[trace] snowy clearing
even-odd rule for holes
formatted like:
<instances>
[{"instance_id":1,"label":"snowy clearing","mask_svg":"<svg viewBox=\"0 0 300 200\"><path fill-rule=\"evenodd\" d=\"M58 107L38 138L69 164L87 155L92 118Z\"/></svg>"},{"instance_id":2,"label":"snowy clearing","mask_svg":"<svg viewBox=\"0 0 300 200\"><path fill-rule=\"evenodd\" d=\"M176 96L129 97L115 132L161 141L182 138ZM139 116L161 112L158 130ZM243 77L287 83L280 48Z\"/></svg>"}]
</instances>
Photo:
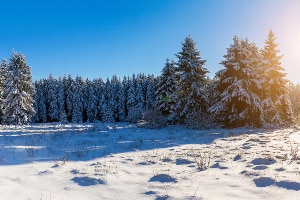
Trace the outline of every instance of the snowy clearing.
<instances>
[{"instance_id":1,"label":"snowy clearing","mask_svg":"<svg viewBox=\"0 0 300 200\"><path fill-rule=\"evenodd\" d=\"M14 126L0 126L0 187L1 199L52 200L70 199L77 200L87 199L91 200L106 199L211 199L300 199L300 156L298 151L300 142L300 131L294 128L275 130L251 129L246 128L227 130L222 129L201 131L197 130L188 130L179 126L172 126L158 130L143 129L125 123L109 124L89 124L77 125L71 124L63 125L55 124L35 124L31 126L18 127Z\"/></svg>"}]
</instances>

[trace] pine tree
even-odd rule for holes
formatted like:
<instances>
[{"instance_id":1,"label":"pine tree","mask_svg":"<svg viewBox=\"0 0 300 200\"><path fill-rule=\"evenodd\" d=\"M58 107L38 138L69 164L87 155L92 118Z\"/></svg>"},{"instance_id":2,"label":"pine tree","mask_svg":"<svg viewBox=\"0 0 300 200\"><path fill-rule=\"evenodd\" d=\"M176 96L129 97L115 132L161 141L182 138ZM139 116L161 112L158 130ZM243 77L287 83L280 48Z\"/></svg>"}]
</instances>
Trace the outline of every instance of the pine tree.
<instances>
[{"instance_id":1,"label":"pine tree","mask_svg":"<svg viewBox=\"0 0 300 200\"><path fill-rule=\"evenodd\" d=\"M4 97L3 102L3 120L5 124L9 124L20 125L29 123L31 119L35 112L33 106L34 100L33 100L35 89L33 83L32 84L31 70L29 66L27 66L25 57L21 54L17 53L13 53L12 57L10 58L10 62L7 67L6 78L4 82L3 97Z\"/></svg>"},{"instance_id":2,"label":"pine tree","mask_svg":"<svg viewBox=\"0 0 300 200\"><path fill-rule=\"evenodd\" d=\"M64 124L68 122L66 113L65 104L66 104L65 100L65 96L64 81L65 77L60 77L58 81L57 97L59 117L59 121Z\"/></svg>"},{"instance_id":3,"label":"pine tree","mask_svg":"<svg viewBox=\"0 0 300 200\"><path fill-rule=\"evenodd\" d=\"M128 78L124 77L121 84L121 81L119 84L118 99L118 116L120 121L124 121L126 120L127 112L126 101L127 103L127 94L128 86L127 88L128 82L127 84L127 79Z\"/></svg>"},{"instance_id":4,"label":"pine tree","mask_svg":"<svg viewBox=\"0 0 300 200\"><path fill-rule=\"evenodd\" d=\"M6 77L7 67L7 63L5 59L3 59L1 63L0 70L0 90L1 92L4 88L4 84Z\"/></svg>"},{"instance_id":5,"label":"pine tree","mask_svg":"<svg viewBox=\"0 0 300 200\"><path fill-rule=\"evenodd\" d=\"M128 123L129 122L135 123L142 118L143 106L143 97L142 86L141 77L139 74L137 79L134 73L131 79L128 79L128 92L127 94L128 96L126 105L128 110L127 119Z\"/></svg>"},{"instance_id":6,"label":"pine tree","mask_svg":"<svg viewBox=\"0 0 300 200\"><path fill-rule=\"evenodd\" d=\"M87 80L86 83L86 88L85 92L86 100L85 99L86 106L85 104L87 115L87 121L90 122L95 122L96 120L97 111L96 104L96 94L94 85L92 81Z\"/></svg>"},{"instance_id":7,"label":"pine tree","mask_svg":"<svg viewBox=\"0 0 300 200\"><path fill-rule=\"evenodd\" d=\"M72 121L73 105L74 98L73 96L75 92L75 82L71 76L69 74L68 78L64 78L64 86L66 106L66 112L68 121L70 122Z\"/></svg>"},{"instance_id":8,"label":"pine tree","mask_svg":"<svg viewBox=\"0 0 300 200\"><path fill-rule=\"evenodd\" d=\"M33 117L33 122L40 123L46 123L47 121L46 101L45 94L45 88L44 90L45 85L44 82L46 82L42 79L40 80L35 82L35 87L36 91L34 97L34 105L35 113Z\"/></svg>"},{"instance_id":9,"label":"pine tree","mask_svg":"<svg viewBox=\"0 0 300 200\"><path fill-rule=\"evenodd\" d=\"M109 79L108 78L103 88L103 90L101 94L100 104L101 116L101 121L106 122L115 122L114 115L113 111L111 107L112 103L110 102L111 98L110 93L111 83Z\"/></svg>"},{"instance_id":10,"label":"pine tree","mask_svg":"<svg viewBox=\"0 0 300 200\"><path fill-rule=\"evenodd\" d=\"M46 92L45 90L46 98L46 103L48 119L47 121L52 122L60 121L59 120L59 114L58 97L57 98L58 90L58 83L56 79L50 73L50 75L46 81Z\"/></svg>"},{"instance_id":11,"label":"pine tree","mask_svg":"<svg viewBox=\"0 0 300 200\"><path fill-rule=\"evenodd\" d=\"M188 114L201 113L207 113L207 108L206 95L204 90L206 83L206 79L208 71L207 69L203 67L206 61L201 59L200 52L196 50L196 45L193 39L189 37L187 37L182 45L182 51L177 54L178 61L177 63L178 67L177 69L179 76L179 83L177 92L178 100L176 107L176 110L179 117L180 123L184 122L185 118Z\"/></svg>"},{"instance_id":12,"label":"pine tree","mask_svg":"<svg viewBox=\"0 0 300 200\"><path fill-rule=\"evenodd\" d=\"M34 100L33 107L35 111L35 113L32 118L32 120L31 118L32 122L37 123L39 122L39 111L38 107L39 99L38 87L38 83L36 80L34 84L35 90L36 90L33 98ZM1 118L1 108L0 110L0 120Z\"/></svg>"},{"instance_id":13,"label":"pine tree","mask_svg":"<svg viewBox=\"0 0 300 200\"><path fill-rule=\"evenodd\" d=\"M116 75L113 75L112 80L111 78L110 84L108 88L108 100L109 106L113 114L113 117L116 122L118 119L118 94L119 88L118 88L120 80L118 79Z\"/></svg>"},{"instance_id":14,"label":"pine tree","mask_svg":"<svg viewBox=\"0 0 300 200\"><path fill-rule=\"evenodd\" d=\"M125 119L125 91L123 85L122 87L122 82L118 79L116 77L112 79L113 89L114 94L115 92L114 99L114 117L116 121L124 121Z\"/></svg>"},{"instance_id":15,"label":"pine tree","mask_svg":"<svg viewBox=\"0 0 300 200\"><path fill-rule=\"evenodd\" d=\"M294 118L296 123L299 125L300 121L300 101L299 103L300 95L300 85L298 84L296 85L292 83L290 83L288 88L289 90L289 99L291 103L291 109L293 117Z\"/></svg>"},{"instance_id":16,"label":"pine tree","mask_svg":"<svg viewBox=\"0 0 300 200\"><path fill-rule=\"evenodd\" d=\"M136 102L135 109L136 107L138 111L139 110L144 111L145 110L146 98L146 88L147 88L145 79L146 79L145 75L143 74L139 74L137 75L135 91L136 96L135 97Z\"/></svg>"},{"instance_id":17,"label":"pine tree","mask_svg":"<svg viewBox=\"0 0 300 200\"><path fill-rule=\"evenodd\" d=\"M128 96L126 104L129 111L132 107L133 108L137 106L137 101L136 97L137 97L136 91L137 93L136 87L137 89L137 81L135 75L133 74L132 78L128 79L128 90L127 94Z\"/></svg>"},{"instance_id":18,"label":"pine tree","mask_svg":"<svg viewBox=\"0 0 300 200\"><path fill-rule=\"evenodd\" d=\"M110 106L108 105L110 104L105 103L103 106L102 111L103 109L102 121L104 122L108 122L110 123L115 122L114 115L113 117L113 112Z\"/></svg>"},{"instance_id":19,"label":"pine tree","mask_svg":"<svg viewBox=\"0 0 300 200\"><path fill-rule=\"evenodd\" d=\"M176 71L176 69L174 61L169 61L169 59L167 59L164 67L162 71L161 75L158 80L157 89L155 94L156 96L156 100L159 108L165 116L174 113L174 109L176 102L174 98L175 93L177 88Z\"/></svg>"},{"instance_id":20,"label":"pine tree","mask_svg":"<svg viewBox=\"0 0 300 200\"><path fill-rule=\"evenodd\" d=\"M210 109L211 112L216 113L220 122L227 127L237 127L247 125L259 127L264 121L260 97L261 86L259 74L259 58L258 49L254 43L249 43L248 40L241 40L236 36L233 38L234 42L227 50L227 54L223 57L226 59L220 63L226 68L217 72L216 77L217 80L216 87L217 94L213 105Z\"/></svg>"},{"instance_id":21,"label":"pine tree","mask_svg":"<svg viewBox=\"0 0 300 200\"><path fill-rule=\"evenodd\" d=\"M102 102L101 102L104 86L105 85L102 79L101 78L97 79L94 79L93 82L94 89L95 95L95 99L96 116L96 120L101 120L102 116Z\"/></svg>"},{"instance_id":22,"label":"pine tree","mask_svg":"<svg viewBox=\"0 0 300 200\"><path fill-rule=\"evenodd\" d=\"M148 75L148 76L145 82L146 87L145 104L145 109L148 110L154 109L157 104L155 92L156 92L156 87L157 83L156 78L152 75Z\"/></svg>"},{"instance_id":23,"label":"pine tree","mask_svg":"<svg viewBox=\"0 0 300 200\"><path fill-rule=\"evenodd\" d=\"M268 123L282 126L283 125L288 125L293 121L291 112L287 86L288 80L285 79L286 74L284 69L281 65L280 58L281 60L282 56L278 55L279 51L278 48L278 44L275 43L276 37L271 29L270 30L264 47L262 50L263 63L262 68L263 74L263 89L262 96L266 119Z\"/></svg>"},{"instance_id":24,"label":"pine tree","mask_svg":"<svg viewBox=\"0 0 300 200\"><path fill-rule=\"evenodd\" d=\"M72 118L72 122L75 123L82 123L83 121L83 100L84 102L83 95L83 89L85 85L85 83L81 76L77 76L75 80L74 92L73 95Z\"/></svg>"},{"instance_id":25,"label":"pine tree","mask_svg":"<svg viewBox=\"0 0 300 200\"><path fill-rule=\"evenodd\" d=\"M6 78L7 67L7 63L5 59L3 59L1 63L0 70L0 124L2 121L2 114L3 104L4 96L3 92L5 85L4 86Z\"/></svg>"}]
</instances>

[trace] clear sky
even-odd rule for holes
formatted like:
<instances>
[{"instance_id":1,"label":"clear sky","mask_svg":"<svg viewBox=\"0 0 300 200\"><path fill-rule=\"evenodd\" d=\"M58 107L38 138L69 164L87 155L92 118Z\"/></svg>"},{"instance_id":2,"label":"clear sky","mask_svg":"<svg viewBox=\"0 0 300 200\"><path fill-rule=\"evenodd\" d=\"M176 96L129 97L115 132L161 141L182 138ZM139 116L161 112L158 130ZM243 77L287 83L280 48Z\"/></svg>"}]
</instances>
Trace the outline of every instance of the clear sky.
<instances>
[{"instance_id":1,"label":"clear sky","mask_svg":"<svg viewBox=\"0 0 300 200\"><path fill-rule=\"evenodd\" d=\"M276 35L280 50L283 55L282 63L286 70L288 79L300 83L300 0L294 0L108 0L104 1L60 0L43 1L39 0L16 0L1 2L0 19L1 23L0 36L0 57L9 58L13 50L17 52L21 52L27 57L27 62L32 68L33 80L48 77L51 73L56 77L70 74L74 77L78 74L85 78L93 79L99 77L105 79L115 74L120 77L137 73L141 73L159 75L164 65L166 58L175 59L175 54L181 51L181 44L187 36L191 36L195 41L203 59L207 60L205 67L209 69L211 77L223 67L219 64L231 43L234 35L254 41L259 47L263 46L269 30L273 29Z\"/></svg>"}]
</instances>

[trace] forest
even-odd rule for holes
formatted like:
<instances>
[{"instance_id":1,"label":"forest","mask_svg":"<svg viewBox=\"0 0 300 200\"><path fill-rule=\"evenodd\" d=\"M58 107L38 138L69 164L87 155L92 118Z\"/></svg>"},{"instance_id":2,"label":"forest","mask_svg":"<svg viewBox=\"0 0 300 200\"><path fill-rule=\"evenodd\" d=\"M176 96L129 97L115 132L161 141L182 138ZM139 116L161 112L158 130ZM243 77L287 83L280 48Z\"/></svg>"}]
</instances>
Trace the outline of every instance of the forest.
<instances>
[{"instance_id":1,"label":"forest","mask_svg":"<svg viewBox=\"0 0 300 200\"><path fill-rule=\"evenodd\" d=\"M167 59L164 65L160 76L146 75L142 73L126 76L121 79L116 75L105 80L99 78L91 80L85 79L78 75L74 78L70 76L62 76L57 79L52 76L32 82L31 68L27 66L25 56L20 53L14 53L7 63L5 59L1 62L0 75L0 124L17 125L32 123L43 123L50 122L73 123L94 122L98 121L107 122L128 122L133 123L142 122L143 126L150 128L159 128L172 124L181 124L193 129L208 129L218 127L230 128L247 126L254 127L277 127L293 125L299 121L300 107L299 101L300 95L300 85L295 85L287 80L284 68L281 64L278 46L275 34L270 30L264 47L259 49L254 42L234 36L233 42L227 49L222 61L223 69L219 70L213 78L208 77L209 70L205 66L206 60L202 59L194 41L191 37L186 37L182 45L182 50L176 54L176 61Z\"/></svg>"}]
</instances>

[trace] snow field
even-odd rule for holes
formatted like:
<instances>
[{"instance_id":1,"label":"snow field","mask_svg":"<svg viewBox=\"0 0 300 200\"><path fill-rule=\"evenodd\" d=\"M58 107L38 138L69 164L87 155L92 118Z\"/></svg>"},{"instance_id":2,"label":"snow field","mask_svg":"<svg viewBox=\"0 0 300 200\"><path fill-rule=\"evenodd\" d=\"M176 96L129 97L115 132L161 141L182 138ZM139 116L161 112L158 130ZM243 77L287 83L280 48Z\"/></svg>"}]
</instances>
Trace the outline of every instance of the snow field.
<instances>
[{"instance_id":1,"label":"snow field","mask_svg":"<svg viewBox=\"0 0 300 200\"><path fill-rule=\"evenodd\" d=\"M143 129L123 123L111 124L99 124L82 125L38 124L23 127L9 126L0 126L0 141L0 185L1 199L41 199L45 200L70 199L203 199L299 199L300 181L299 139L300 133L297 129L264 130L258 129L206 130L208 131L188 130L179 126L173 126L158 130Z\"/></svg>"}]
</instances>

